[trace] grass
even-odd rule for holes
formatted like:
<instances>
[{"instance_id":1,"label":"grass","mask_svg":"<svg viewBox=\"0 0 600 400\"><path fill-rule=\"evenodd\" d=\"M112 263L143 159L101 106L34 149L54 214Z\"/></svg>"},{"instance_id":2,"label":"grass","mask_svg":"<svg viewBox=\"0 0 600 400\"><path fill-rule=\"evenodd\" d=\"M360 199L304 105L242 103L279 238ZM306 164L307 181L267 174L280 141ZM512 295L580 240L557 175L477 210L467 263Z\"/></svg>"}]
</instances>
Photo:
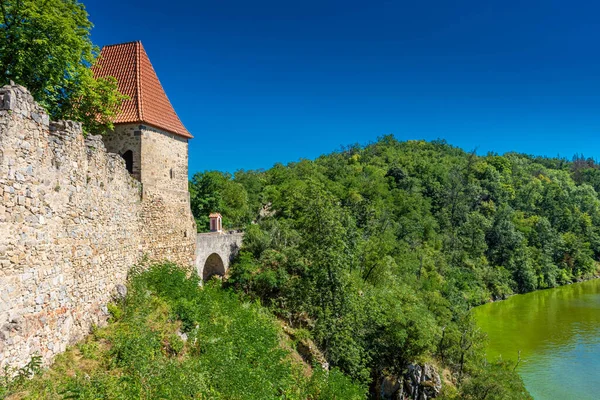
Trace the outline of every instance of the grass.
<instances>
[{"instance_id":1,"label":"grass","mask_svg":"<svg viewBox=\"0 0 600 400\"><path fill-rule=\"evenodd\" d=\"M58 356L50 369L42 371L35 364L17 374L15 379L0 380L0 398L17 399L214 399L365 399L367 391L337 370L325 371L315 365L307 374L307 368L293 353L289 344L283 344L285 336L280 326L271 314L258 304L243 302L233 293L222 289L217 281L200 288L197 276L187 277L185 271L171 264L153 265L145 270L134 270L130 276L127 297L109 307L113 317L106 327L94 330L85 340Z\"/></svg>"}]
</instances>

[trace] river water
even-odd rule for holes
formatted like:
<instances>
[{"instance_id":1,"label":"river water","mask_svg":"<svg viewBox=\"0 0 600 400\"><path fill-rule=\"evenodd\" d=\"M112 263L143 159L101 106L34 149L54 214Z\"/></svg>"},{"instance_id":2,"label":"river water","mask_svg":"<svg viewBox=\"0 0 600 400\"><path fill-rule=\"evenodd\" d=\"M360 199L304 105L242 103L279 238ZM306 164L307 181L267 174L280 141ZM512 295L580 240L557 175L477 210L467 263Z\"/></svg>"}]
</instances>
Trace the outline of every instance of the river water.
<instances>
[{"instance_id":1,"label":"river water","mask_svg":"<svg viewBox=\"0 0 600 400\"><path fill-rule=\"evenodd\" d=\"M557 399L600 399L600 278L589 281L511 297L507 300L483 305L473 310L478 326L488 334L489 341L487 351L488 359L493 360L499 358L516 360L521 351L521 361L517 370L522 377L528 390L536 400Z\"/></svg>"}]
</instances>

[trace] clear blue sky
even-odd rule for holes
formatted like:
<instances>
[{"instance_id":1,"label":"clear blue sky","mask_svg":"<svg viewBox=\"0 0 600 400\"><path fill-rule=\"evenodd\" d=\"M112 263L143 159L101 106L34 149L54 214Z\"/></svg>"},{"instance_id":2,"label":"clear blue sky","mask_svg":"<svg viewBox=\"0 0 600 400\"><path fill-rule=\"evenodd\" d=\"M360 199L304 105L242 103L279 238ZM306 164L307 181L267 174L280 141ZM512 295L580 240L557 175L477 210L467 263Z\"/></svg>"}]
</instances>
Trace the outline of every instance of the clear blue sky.
<instances>
[{"instance_id":1,"label":"clear blue sky","mask_svg":"<svg viewBox=\"0 0 600 400\"><path fill-rule=\"evenodd\" d=\"M190 172L214 169L230 171L271 167L275 163L315 157L351 143L367 143L391 132L400 140L442 138L469 151L477 147L479 153L516 151L544 155L572 156L575 152L600 159L600 2L572 0L518 1L445 0L427 1L346 1L149 0L83 0L94 24L93 39L98 46L141 39L177 113L195 137L190 143Z\"/></svg>"}]
</instances>

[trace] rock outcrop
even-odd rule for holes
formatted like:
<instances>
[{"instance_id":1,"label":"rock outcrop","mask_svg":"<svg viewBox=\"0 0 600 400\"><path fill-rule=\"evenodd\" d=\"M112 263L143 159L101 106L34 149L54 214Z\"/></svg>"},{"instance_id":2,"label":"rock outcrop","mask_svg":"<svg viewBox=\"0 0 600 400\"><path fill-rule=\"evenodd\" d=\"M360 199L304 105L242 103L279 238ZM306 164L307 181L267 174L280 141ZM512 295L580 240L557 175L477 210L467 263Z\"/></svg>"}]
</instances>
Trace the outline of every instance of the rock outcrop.
<instances>
[{"instance_id":1,"label":"rock outcrop","mask_svg":"<svg viewBox=\"0 0 600 400\"><path fill-rule=\"evenodd\" d=\"M379 391L378 398L386 400L426 400L436 398L440 393L442 386L442 379L434 366L429 364L409 364L405 373L401 376L388 376L381 379L378 390Z\"/></svg>"}]
</instances>

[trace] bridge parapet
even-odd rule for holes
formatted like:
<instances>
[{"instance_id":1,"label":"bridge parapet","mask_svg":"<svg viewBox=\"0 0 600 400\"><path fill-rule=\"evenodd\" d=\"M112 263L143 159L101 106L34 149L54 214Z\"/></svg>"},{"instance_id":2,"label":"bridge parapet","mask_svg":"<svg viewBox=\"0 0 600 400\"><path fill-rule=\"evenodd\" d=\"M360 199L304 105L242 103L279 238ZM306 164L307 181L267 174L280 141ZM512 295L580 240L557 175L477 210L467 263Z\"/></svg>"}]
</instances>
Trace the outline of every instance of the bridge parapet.
<instances>
[{"instance_id":1,"label":"bridge parapet","mask_svg":"<svg viewBox=\"0 0 600 400\"><path fill-rule=\"evenodd\" d=\"M231 262L237 255L241 247L244 233L240 231L230 231L221 233L214 232L197 234L196 243L195 266L199 276L204 280L208 279L213 275L225 275L229 268Z\"/></svg>"}]
</instances>

